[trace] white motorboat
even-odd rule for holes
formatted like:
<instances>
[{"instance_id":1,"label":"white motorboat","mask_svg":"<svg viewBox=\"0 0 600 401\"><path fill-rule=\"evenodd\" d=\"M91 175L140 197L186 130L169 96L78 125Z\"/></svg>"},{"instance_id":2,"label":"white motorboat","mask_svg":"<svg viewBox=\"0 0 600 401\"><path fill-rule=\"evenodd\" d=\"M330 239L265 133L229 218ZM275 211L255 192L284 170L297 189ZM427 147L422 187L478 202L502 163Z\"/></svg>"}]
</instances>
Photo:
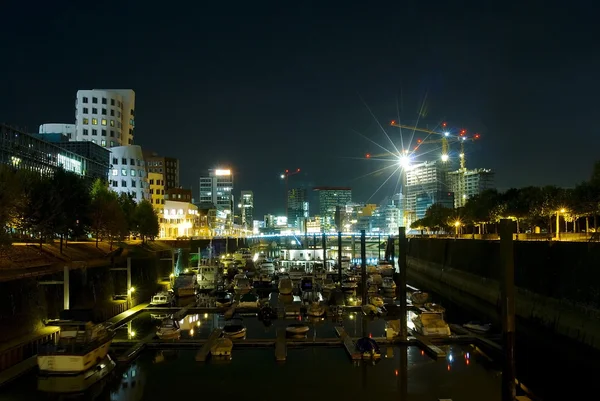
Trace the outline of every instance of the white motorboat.
<instances>
[{"instance_id":1,"label":"white motorboat","mask_svg":"<svg viewBox=\"0 0 600 401\"><path fill-rule=\"evenodd\" d=\"M214 289L216 284L218 269L219 268L215 266L201 265L198 267L197 280L197 284L200 289Z\"/></svg>"},{"instance_id":2,"label":"white motorboat","mask_svg":"<svg viewBox=\"0 0 600 401\"><path fill-rule=\"evenodd\" d=\"M412 320L416 331L423 335L428 336L451 336L450 328L443 318L443 314L438 312L433 312L427 311L415 316Z\"/></svg>"},{"instance_id":3,"label":"white motorboat","mask_svg":"<svg viewBox=\"0 0 600 401\"><path fill-rule=\"evenodd\" d=\"M465 327L465 328L474 332L483 334L488 332L490 331L492 326L490 323L484 324L477 322L473 321L462 325Z\"/></svg>"},{"instance_id":4,"label":"white motorboat","mask_svg":"<svg viewBox=\"0 0 600 401\"><path fill-rule=\"evenodd\" d=\"M195 274L181 274L176 277L173 286L175 295L179 297L183 297L194 296L197 294L197 280Z\"/></svg>"},{"instance_id":5,"label":"white motorboat","mask_svg":"<svg viewBox=\"0 0 600 401\"><path fill-rule=\"evenodd\" d=\"M427 311L442 313L445 313L445 308L442 306L438 304L434 303L426 303L425 302L424 307Z\"/></svg>"},{"instance_id":6,"label":"white motorboat","mask_svg":"<svg viewBox=\"0 0 600 401\"><path fill-rule=\"evenodd\" d=\"M275 268L274 264L273 263L269 261L265 261L260 265L260 269L269 275L274 274Z\"/></svg>"},{"instance_id":7,"label":"white motorboat","mask_svg":"<svg viewBox=\"0 0 600 401\"><path fill-rule=\"evenodd\" d=\"M157 329L156 335L159 339L164 340L179 339L181 334L181 330L178 322L171 318L167 318L162 321L160 326Z\"/></svg>"},{"instance_id":8,"label":"white motorboat","mask_svg":"<svg viewBox=\"0 0 600 401\"><path fill-rule=\"evenodd\" d=\"M380 261L378 265L377 269L380 275L386 277L391 277L395 271L393 264L387 261Z\"/></svg>"},{"instance_id":9,"label":"white motorboat","mask_svg":"<svg viewBox=\"0 0 600 401\"><path fill-rule=\"evenodd\" d=\"M234 289L236 293L240 294L244 294L248 292L252 289L252 286L250 281L246 276L245 274L239 274L235 276L234 281Z\"/></svg>"},{"instance_id":10,"label":"white motorboat","mask_svg":"<svg viewBox=\"0 0 600 401\"><path fill-rule=\"evenodd\" d=\"M251 293L247 293L243 295L240 298L238 305L241 308L258 308L259 306L259 299L258 295Z\"/></svg>"},{"instance_id":11,"label":"white motorboat","mask_svg":"<svg viewBox=\"0 0 600 401\"><path fill-rule=\"evenodd\" d=\"M344 281L341 286L343 292L353 292L355 291L357 287L357 283L354 281Z\"/></svg>"},{"instance_id":12,"label":"white motorboat","mask_svg":"<svg viewBox=\"0 0 600 401\"><path fill-rule=\"evenodd\" d=\"M38 352L37 358L40 374L45 375L57 374L61 375L77 374L88 371L106 357L114 335L113 331L103 324L95 324L88 320L89 315L88 311L63 311L63 317L84 318L80 320L67 320L51 321L52 326L57 326L61 328L57 344L42 346Z\"/></svg>"},{"instance_id":13,"label":"white motorboat","mask_svg":"<svg viewBox=\"0 0 600 401\"><path fill-rule=\"evenodd\" d=\"M318 302L313 302L307 309L307 315L314 317L321 317L325 315L326 311L323 305L322 305Z\"/></svg>"},{"instance_id":14,"label":"white motorboat","mask_svg":"<svg viewBox=\"0 0 600 401\"><path fill-rule=\"evenodd\" d=\"M302 323L292 323L294 324L289 324L286 329L286 332L292 335L298 336L299 335L306 335L310 329L311 328L307 325Z\"/></svg>"},{"instance_id":15,"label":"white motorboat","mask_svg":"<svg viewBox=\"0 0 600 401\"><path fill-rule=\"evenodd\" d=\"M80 394L85 393L94 385L100 382L114 370L116 364L107 354L102 360L97 363L94 367L82 373L74 375L39 375L37 385L38 391L49 393L60 394L64 395L69 394Z\"/></svg>"},{"instance_id":16,"label":"white motorboat","mask_svg":"<svg viewBox=\"0 0 600 401\"><path fill-rule=\"evenodd\" d=\"M223 291L221 291L216 293L215 304L218 307L228 307L232 305L233 301L233 297L229 292Z\"/></svg>"},{"instance_id":17,"label":"white motorboat","mask_svg":"<svg viewBox=\"0 0 600 401\"><path fill-rule=\"evenodd\" d=\"M240 339L245 337L247 329L246 328L241 321L238 323L232 323L228 324L223 327L223 336L230 339Z\"/></svg>"},{"instance_id":18,"label":"white motorboat","mask_svg":"<svg viewBox=\"0 0 600 401\"><path fill-rule=\"evenodd\" d=\"M171 291L163 291L154 295L151 299L149 306L158 307L172 306L174 302L174 293Z\"/></svg>"},{"instance_id":19,"label":"white motorboat","mask_svg":"<svg viewBox=\"0 0 600 401\"><path fill-rule=\"evenodd\" d=\"M211 355L216 356L230 356L232 349L233 345L232 340L226 337L218 338L211 348Z\"/></svg>"},{"instance_id":20,"label":"white motorboat","mask_svg":"<svg viewBox=\"0 0 600 401\"><path fill-rule=\"evenodd\" d=\"M293 290L293 284L291 279L289 278L283 278L279 280L278 287L279 293L283 295L288 295L292 294Z\"/></svg>"},{"instance_id":21,"label":"white motorboat","mask_svg":"<svg viewBox=\"0 0 600 401\"><path fill-rule=\"evenodd\" d=\"M422 305L426 303L429 298L429 294L425 292L420 291L416 291L411 294L411 300L414 305Z\"/></svg>"},{"instance_id":22,"label":"white motorboat","mask_svg":"<svg viewBox=\"0 0 600 401\"><path fill-rule=\"evenodd\" d=\"M384 303L384 301L381 297L377 296L371 296L370 299L370 303L374 306L379 308L383 307Z\"/></svg>"}]
</instances>

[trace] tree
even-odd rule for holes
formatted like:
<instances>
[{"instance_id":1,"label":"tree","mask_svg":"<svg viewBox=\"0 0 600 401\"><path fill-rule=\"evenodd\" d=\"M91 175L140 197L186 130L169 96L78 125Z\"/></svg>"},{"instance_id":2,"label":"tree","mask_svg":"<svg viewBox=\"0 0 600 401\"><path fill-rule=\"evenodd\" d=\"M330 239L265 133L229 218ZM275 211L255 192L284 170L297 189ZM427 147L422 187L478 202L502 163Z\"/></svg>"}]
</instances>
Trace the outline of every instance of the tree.
<instances>
[{"instance_id":1,"label":"tree","mask_svg":"<svg viewBox=\"0 0 600 401\"><path fill-rule=\"evenodd\" d=\"M145 242L146 238L150 238L152 240L159 235L159 223L158 216L156 212L149 201L143 200L138 203L135 209L134 220L136 224L136 230L142 238L142 242Z\"/></svg>"},{"instance_id":2,"label":"tree","mask_svg":"<svg viewBox=\"0 0 600 401\"><path fill-rule=\"evenodd\" d=\"M98 179L94 183L91 190L91 226L96 238L96 247L101 237L108 237L110 241L111 250L114 238L121 238L129 233L125 215L119 203L116 193L109 190L107 184L102 180Z\"/></svg>"},{"instance_id":3,"label":"tree","mask_svg":"<svg viewBox=\"0 0 600 401\"><path fill-rule=\"evenodd\" d=\"M135 217L135 211L137 206L135 201L133 197L130 193L121 192L118 197L118 202L120 207L124 214L127 229L129 233L137 233L137 223Z\"/></svg>"},{"instance_id":4,"label":"tree","mask_svg":"<svg viewBox=\"0 0 600 401\"><path fill-rule=\"evenodd\" d=\"M423 227L425 227L432 231L448 231L453 221L457 219L454 210L443 206L442 204L437 203L430 206L427 210L424 217L412 223L410 228L417 229Z\"/></svg>"},{"instance_id":5,"label":"tree","mask_svg":"<svg viewBox=\"0 0 600 401\"><path fill-rule=\"evenodd\" d=\"M0 205L2 205L0 208L0 250L4 250L11 244L12 240L11 229L14 225L18 214L17 207L18 202L21 197L21 188L18 182L15 171L6 165L0 165Z\"/></svg>"}]
</instances>

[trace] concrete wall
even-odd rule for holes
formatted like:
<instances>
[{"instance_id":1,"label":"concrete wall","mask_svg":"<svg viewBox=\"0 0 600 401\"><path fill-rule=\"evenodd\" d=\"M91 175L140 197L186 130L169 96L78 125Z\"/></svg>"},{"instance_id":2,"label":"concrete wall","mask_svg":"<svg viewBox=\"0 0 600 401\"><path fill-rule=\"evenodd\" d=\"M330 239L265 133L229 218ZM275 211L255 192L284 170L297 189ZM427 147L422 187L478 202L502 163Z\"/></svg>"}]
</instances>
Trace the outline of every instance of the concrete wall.
<instances>
[{"instance_id":1,"label":"concrete wall","mask_svg":"<svg viewBox=\"0 0 600 401\"><path fill-rule=\"evenodd\" d=\"M517 316L539 324L546 328L596 348L600 349L600 311L599 305L600 273L600 248L599 244L573 243L555 243L524 242L515 244L515 279L517 287L516 310ZM451 300L465 303L488 316L499 312L500 289L498 280L500 264L499 243L488 241L471 241L432 239L410 239L409 244L408 269L407 274L410 279Z\"/></svg>"}]
</instances>

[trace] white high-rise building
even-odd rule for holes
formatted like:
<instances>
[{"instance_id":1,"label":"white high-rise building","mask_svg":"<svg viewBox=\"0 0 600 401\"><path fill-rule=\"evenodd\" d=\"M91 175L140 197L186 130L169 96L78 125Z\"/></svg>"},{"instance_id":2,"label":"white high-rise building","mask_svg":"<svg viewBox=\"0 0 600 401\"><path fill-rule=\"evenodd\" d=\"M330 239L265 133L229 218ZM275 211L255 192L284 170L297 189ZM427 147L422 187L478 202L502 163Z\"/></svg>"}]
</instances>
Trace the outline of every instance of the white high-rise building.
<instances>
[{"instance_id":1,"label":"white high-rise building","mask_svg":"<svg viewBox=\"0 0 600 401\"><path fill-rule=\"evenodd\" d=\"M208 169L208 176L200 177L199 203L204 204L212 204L216 209L217 217L226 222L227 227L218 227L215 219L209 223L211 229L219 231L231 227L233 220L233 207L234 203L233 188L233 175L230 169L224 169Z\"/></svg>"},{"instance_id":2,"label":"white high-rise building","mask_svg":"<svg viewBox=\"0 0 600 401\"><path fill-rule=\"evenodd\" d=\"M133 145L134 141L135 117L135 92L130 89L93 89L91 90L81 90L77 91L76 108L76 132L72 140L79 141L90 141L107 148L122 146Z\"/></svg>"}]
</instances>

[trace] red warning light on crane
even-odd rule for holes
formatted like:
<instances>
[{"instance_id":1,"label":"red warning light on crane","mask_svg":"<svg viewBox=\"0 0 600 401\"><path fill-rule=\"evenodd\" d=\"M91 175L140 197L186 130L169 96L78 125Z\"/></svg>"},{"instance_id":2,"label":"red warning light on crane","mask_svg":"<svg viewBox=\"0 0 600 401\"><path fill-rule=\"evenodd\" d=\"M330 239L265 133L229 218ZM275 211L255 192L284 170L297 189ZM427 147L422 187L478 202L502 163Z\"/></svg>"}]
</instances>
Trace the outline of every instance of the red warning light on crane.
<instances>
[{"instance_id":1,"label":"red warning light on crane","mask_svg":"<svg viewBox=\"0 0 600 401\"><path fill-rule=\"evenodd\" d=\"M417 139L417 143L420 143L418 144L422 143L422 140L421 139Z\"/></svg>"},{"instance_id":2,"label":"red warning light on crane","mask_svg":"<svg viewBox=\"0 0 600 401\"><path fill-rule=\"evenodd\" d=\"M367 158L370 158L371 157L370 153L368 153L364 156Z\"/></svg>"},{"instance_id":3,"label":"red warning light on crane","mask_svg":"<svg viewBox=\"0 0 600 401\"><path fill-rule=\"evenodd\" d=\"M478 134L475 134L474 138L477 139L481 138L479 137L481 136L477 133Z\"/></svg>"},{"instance_id":4,"label":"red warning light on crane","mask_svg":"<svg viewBox=\"0 0 600 401\"><path fill-rule=\"evenodd\" d=\"M443 121L442 126L444 129L447 125L447 123L445 122L444 123Z\"/></svg>"},{"instance_id":5,"label":"red warning light on crane","mask_svg":"<svg viewBox=\"0 0 600 401\"><path fill-rule=\"evenodd\" d=\"M460 135L462 136L462 135L466 134L466 129L465 131L464 129L460 131Z\"/></svg>"},{"instance_id":6,"label":"red warning light on crane","mask_svg":"<svg viewBox=\"0 0 600 401\"><path fill-rule=\"evenodd\" d=\"M395 119L394 121L393 119L391 122L391 125L395 125L396 123Z\"/></svg>"},{"instance_id":7,"label":"red warning light on crane","mask_svg":"<svg viewBox=\"0 0 600 401\"><path fill-rule=\"evenodd\" d=\"M299 167L297 170L297 172L300 172L301 171Z\"/></svg>"},{"instance_id":8,"label":"red warning light on crane","mask_svg":"<svg viewBox=\"0 0 600 401\"><path fill-rule=\"evenodd\" d=\"M288 171L286 168L285 173L289 173L289 169Z\"/></svg>"}]
</instances>

